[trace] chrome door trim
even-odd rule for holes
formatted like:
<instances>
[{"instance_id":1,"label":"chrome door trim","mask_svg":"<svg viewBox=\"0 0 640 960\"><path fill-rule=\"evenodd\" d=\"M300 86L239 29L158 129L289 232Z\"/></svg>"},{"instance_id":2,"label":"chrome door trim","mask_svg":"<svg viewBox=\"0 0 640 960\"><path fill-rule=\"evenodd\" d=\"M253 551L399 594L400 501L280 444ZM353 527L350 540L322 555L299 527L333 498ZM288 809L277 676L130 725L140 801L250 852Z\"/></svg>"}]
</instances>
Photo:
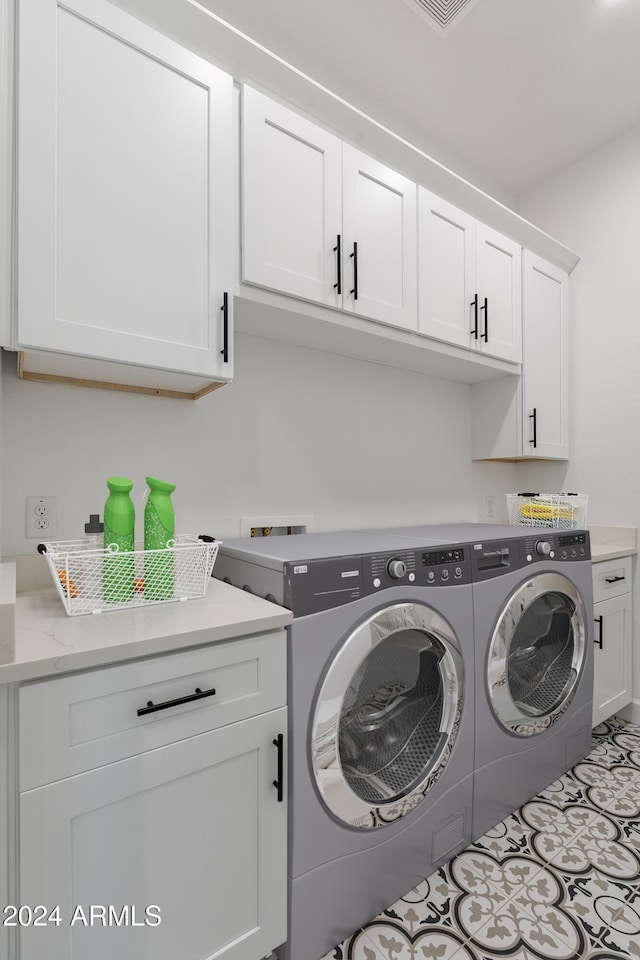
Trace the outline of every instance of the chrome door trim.
<instances>
[{"instance_id":1,"label":"chrome door trim","mask_svg":"<svg viewBox=\"0 0 640 960\"><path fill-rule=\"evenodd\" d=\"M440 776L448 760L459 729L464 697L464 663L459 643L450 624L432 608L417 602L405 602L384 607L356 626L337 652L326 674L318 694L312 719L310 743L312 767L317 787L323 802L339 821L359 829L374 829L395 821L406 815L418 805ZM344 698L355 673L374 648L383 641L406 630L417 631L440 643L444 651L439 666L444 695L443 710L439 731L444 735L442 748L432 757L424 777L411 791L387 803L371 805L356 795L347 782L341 768L339 746L339 726Z\"/></svg>"},{"instance_id":2,"label":"chrome door trim","mask_svg":"<svg viewBox=\"0 0 640 960\"><path fill-rule=\"evenodd\" d=\"M521 737L531 736L541 733L557 722L567 709L573 699L585 660L586 648L586 611L581 595L573 583L562 574L545 572L533 575L513 592L500 613L489 646L486 668L486 681L490 705L498 722L507 730ZM573 603L574 610L571 620L573 632L574 646L570 671L570 679L559 703L550 711L536 715L533 710L525 711L514 702L510 693L507 672L507 659L514 634L522 615L539 597L552 592L566 596Z\"/></svg>"}]
</instances>

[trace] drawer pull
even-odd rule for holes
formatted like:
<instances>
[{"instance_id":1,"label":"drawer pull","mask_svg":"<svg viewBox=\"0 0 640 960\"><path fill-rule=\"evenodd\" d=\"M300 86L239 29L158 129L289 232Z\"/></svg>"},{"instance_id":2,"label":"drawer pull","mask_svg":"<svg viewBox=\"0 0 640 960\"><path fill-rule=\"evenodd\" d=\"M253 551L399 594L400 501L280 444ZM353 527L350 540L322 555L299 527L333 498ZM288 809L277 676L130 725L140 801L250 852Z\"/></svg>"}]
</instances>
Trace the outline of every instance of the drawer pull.
<instances>
[{"instance_id":1,"label":"drawer pull","mask_svg":"<svg viewBox=\"0 0 640 960\"><path fill-rule=\"evenodd\" d=\"M277 789L277 802L283 802L284 796L283 773L284 756L283 751L283 734L278 734L276 738L272 741L277 750L277 779L273 781L273 786Z\"/></svg>"},{"instance_id":2,"label":"drawer pull","mask_svg":"<svg viewBox=\"0 0 640 960\"><path fill-rule=\"evenodd\" d=\"M152 701L148 701L146 706L137 710L137 716L141 716L183 704L213 696L217 693L214 688L204 691L197 687L194 694L156 704Z\"/></svg>"},{"instance_id":3,"label":"drawer pull","mask_svg":"<svg viewBox=\"0 0 640 960\"><path fill-rule=\"evenodd\" d=\"M625 576L616 575L616 576L609 578L605 578L606 583L611 584L617 582L626 580Z\"/></svg>"},{"instance_id":4,"label":"drawer pull","mask_svg":"<svg viewBox=\"0 0 640 960\"><path fill-rule=\"evenodd\" d=\"M594 643L598 645L601 650L603 649L603 618L604 617L600 616L595 618L595 622L599 624L599 638L597 639L594 638Z\"/></svg>"}]
</instances>

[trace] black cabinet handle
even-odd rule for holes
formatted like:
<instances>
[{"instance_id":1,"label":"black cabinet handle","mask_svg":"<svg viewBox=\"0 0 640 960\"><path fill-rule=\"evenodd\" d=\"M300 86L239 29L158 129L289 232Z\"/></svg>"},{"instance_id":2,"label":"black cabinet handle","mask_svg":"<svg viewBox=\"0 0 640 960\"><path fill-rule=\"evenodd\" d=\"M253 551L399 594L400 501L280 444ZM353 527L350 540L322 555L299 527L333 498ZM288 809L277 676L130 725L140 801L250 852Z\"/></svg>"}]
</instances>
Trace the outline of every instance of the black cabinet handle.
<instances>
[{"instance_id":1,"label":"black cabinet handle","mask_svg":"<svg viewBox=\"0 0 640 960\"><path fill-rule=\"evenodd\" d=\"M618 575L611 578L605 578L605 582L606 582L610 584L617 582L626 580L625 576L618 576Z\"/></svg>"},{"instance_id":2,"label":"black cabinet handle","mask_svg":"<svg viewBox=\"0 0 640 960\"><path fill-rule=\"evenodd\" d=\"M341 235L338 233L336 246L332 250L336 252L337 268L337 281L333 285L338 295L341 295L342 289L341 290L342 282L342 268L341 245Z\"/></svg>"},{"instance_id":3,"label":"black cabinet handle","mask_svg":"<svg viewBox=\"0 0 640 960\"><path fill-rule=\"evenodd\" d=\"M277 779L273 781L273 786L277 789L277 802L283 802L284 796L283 771L284 755L283 734L278 734L276 738L272 741L277 750Z\"/></svg>"},{"instance_id":4,"label":"black cabinet handle","mask_svg":"<svg viewBox=\"0 0 640 960\"><path fill-rule=\"evenodd\" d=\"M470 305L474 307L474 328L470 331L470 335L474 337L477 341L479 335L478 328L478 296L476 292L473 300Z\"/></svg>"},{"instance_id":5,"label":"black cabinet handle","mask_svg":"<svg viewBox=\"0 0 640 960\"><path fill-rule=\"evenodd\" d=\"M594 642L598 645L601 650L603 649L603 616L594 618L595 622L599 624L599 639L594 638Z\"/></svg>"},{"instance_id":6,"label":"black cabinet handle","mask_svg":"<svg viewBox=\"0 0 640 960\"><path fill-rule=\"evenodd\" d=\"M533 407L533 412L529 417L533 422L533 439L528 441L533 445L534 449L537 445L537 409Z\"/></svg>"},{"instance_id":7,"label":"black cabinet handle","mask_svg":"<svg viewBox=\"0 0 640 960\"><path fill-rule=\"evenodd\" d=\"M211 689L203 692L200 688L196 688L194 694L164 702L155 705L152 701L148 701L146 706L137 710L137 716L141 716L183 704L213 696L216 694L216 689Z\"/></svg>"},{"instance_id":8,"label":"black cabinet handle","mask_svg":"<svg viewBox=\"0 0 640 960\"><path fill-rule=\"evenodd\" d=\"M354 287L350 292L353 296L354 300L358 300L358 263L357 242L354 242L353 247L353 251L350 255L350 258L353 258L353 279Z\"/></svg>"},{"instance_id":9,"label":"black cabinet handle","mask_svg":"<svg viewBox=\"0 0 640 960\"><path fill-rule=\"evenodd\" d=\"M480 310L484 310L485 318L484 333L480 335L480 339L484 339L488 344L488 298L485 297L483 306L480 307Z\"/></svg>"},{"instance_id":10,"label":"black cabinet handle","mask_svg":"<svg viewBox=\"0 0 640 960\"><path fill-rule=\"evenodd\" d=\"M225 290L223 294L223 303L220 309L223 313L223 347L220 352L223 358L223 362L226 363L229 361L229 351L228 322L228 294Z\"/></svg>"}]
</instances>

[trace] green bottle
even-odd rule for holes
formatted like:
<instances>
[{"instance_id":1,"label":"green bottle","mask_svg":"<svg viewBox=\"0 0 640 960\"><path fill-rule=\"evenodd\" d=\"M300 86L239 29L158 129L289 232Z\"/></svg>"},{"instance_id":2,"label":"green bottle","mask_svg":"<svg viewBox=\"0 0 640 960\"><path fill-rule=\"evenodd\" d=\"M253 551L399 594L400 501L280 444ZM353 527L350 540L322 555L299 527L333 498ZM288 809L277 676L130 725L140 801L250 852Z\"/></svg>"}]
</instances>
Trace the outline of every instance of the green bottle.
<instances>
[{"instance_id":1,"label":"green bottle","mask_svg":"<svg viewBox=\"0 0 640 960\"><path fill-rule=\"evenodd\" d=\"M176 489L175 485L147 476L146 481L150 489L145 509L144 522L144 551L166 551L162 553L145 554L145 565L144 590L145 600L161 600L172 599L174 592L174 555L172 549L175 530L175 519L174 510L170 495Z\"/></svg>"},{"instance_id":2,"label":"green bottle","mask_svg":"<svg viewBox=\"0 0 640 960\"><path fill-rule=\"evenodd\" d=\"M110 492L105 504L104 513L104 546L106 551L114 551L112 556L110 552L105 555L103 593L106 602L126 602L134 597L134 556L135 542L134 538L135 522L134 507L129 495L134 483L130 480L120 477L111 477L106 481Z\"/></svg>"}]
</instances>

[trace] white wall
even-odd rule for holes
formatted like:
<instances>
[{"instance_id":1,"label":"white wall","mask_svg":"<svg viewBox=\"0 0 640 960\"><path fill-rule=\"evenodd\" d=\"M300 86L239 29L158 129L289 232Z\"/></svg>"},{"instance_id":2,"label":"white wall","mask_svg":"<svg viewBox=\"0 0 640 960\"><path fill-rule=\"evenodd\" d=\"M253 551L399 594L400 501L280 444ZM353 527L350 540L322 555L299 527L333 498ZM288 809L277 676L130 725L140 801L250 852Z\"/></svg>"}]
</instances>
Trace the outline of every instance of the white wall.
<instances>
[{"instance_id":1,"label":"white wall","mask_svg":"<svg viewBox=\"0 0 640 960\"><path fill-rule=\"evenodd\" d=\"M402 523L483 519L484 495L493 493L500 516L505 492L515 490L515 468L505 464L470 463L470 391L467 385L250 336L236 336L236 379L196 403L17 380L14 354L4 355L3 512L3 549L6 557L34 552L37 541L24 539L24 500L27 495L58 497L58 540L82 537L89 512L103 512L107 477L116 473L134 479L134 501L140 518L146 474L177 483L174 499L179 532L210 533L220 538L240 535L240 517L272 514L314 515L316 531Z\"/></svg>"},{"instance_id":2,"label":"white wall","mask_svg":"<svg viewBox=\"0 0 640 960\"><path fill-rule=\"evenodd\" d=\"M522 198L518 211L573 249L583 258L571 275L571 345L570 461L568 465L519 465L518 484L520 489L577 490L589 494L588 518L591 524L640 526L640 228L640 126L551 179ZM634 591L635 619L634 699L640 712L640 594L637 574Z\"/></svg>"}]
</instances>

